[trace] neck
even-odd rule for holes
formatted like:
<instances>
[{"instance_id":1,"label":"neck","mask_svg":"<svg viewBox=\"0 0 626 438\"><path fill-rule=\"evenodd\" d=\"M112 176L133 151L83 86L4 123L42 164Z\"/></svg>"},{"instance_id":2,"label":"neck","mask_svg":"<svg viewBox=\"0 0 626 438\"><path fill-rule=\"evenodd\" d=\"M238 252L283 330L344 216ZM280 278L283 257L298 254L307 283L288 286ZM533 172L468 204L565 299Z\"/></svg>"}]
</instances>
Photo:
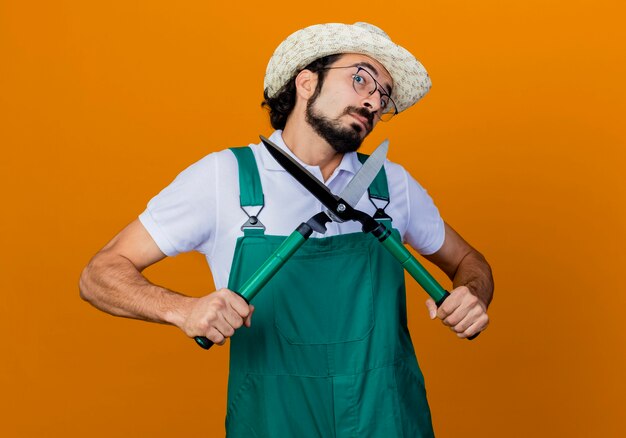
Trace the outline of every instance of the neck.
<instances>
[{"instance_id":1,"label":"neck","mask_svg":"<svg viewBox=\"0 0 626 438\"><path fill-rule=\"evenodd\" d=\"M341 162L343 155L335 151L333 147L317 134L307 122L303 119L290 117L287 122L282 135L284 141L288 148L303 162L309 165L317 166L320 168L324 181L328 180L338 166Z\"/></svg>"}]
</instances>

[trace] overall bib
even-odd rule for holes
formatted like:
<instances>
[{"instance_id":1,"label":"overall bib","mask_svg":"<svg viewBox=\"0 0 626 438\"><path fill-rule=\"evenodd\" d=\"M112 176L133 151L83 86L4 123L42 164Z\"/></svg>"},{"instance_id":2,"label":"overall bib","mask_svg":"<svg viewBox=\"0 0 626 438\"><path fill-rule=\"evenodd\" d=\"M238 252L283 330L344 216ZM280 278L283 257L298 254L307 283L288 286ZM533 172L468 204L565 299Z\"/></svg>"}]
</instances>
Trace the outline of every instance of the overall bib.
<instances>
[{"instance_id":1,"label":"overall bib","mask_svg":"<svg viewBox=\"0 0 626 438\"><path fill-rule=\"evenodd\" d=\"M417 363L407 325L403 268L371 234L352 233L321 238L310 238L282 268L254 299L255 311L251 328L238 329L230 341L230 368L226 425L227 437L235 438L382 437L434 437L422 374ZM262 228L246 228L237 241L228 286L232 290L237 290L276 249L287 236L266 235ZM255 160L251 150L245 147L232 149L239 161L241 206L263 206L263 194ZM368 190L371 198L388 199L386 175L383 168ZM398 230L392 230L398 239Z\"/></svg>"}]
</instances>

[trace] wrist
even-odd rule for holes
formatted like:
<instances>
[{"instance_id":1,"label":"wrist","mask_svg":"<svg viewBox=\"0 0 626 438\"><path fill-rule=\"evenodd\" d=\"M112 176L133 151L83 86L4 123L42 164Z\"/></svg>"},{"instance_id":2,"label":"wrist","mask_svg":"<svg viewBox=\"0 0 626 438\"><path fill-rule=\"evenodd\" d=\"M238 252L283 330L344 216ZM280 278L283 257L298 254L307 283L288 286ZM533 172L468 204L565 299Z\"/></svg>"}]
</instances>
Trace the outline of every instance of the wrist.
<instances>
[{"instance_id":1,"label":"wrist","mask_svg":"<svg viewBox=\"0 0 626 438\"><path fill-rule=\"evenodd\" d=\"M163 320L167 323L182 329L184 324L187 319L193 305L195 298L177 294L173 296L172 304L165 309L163 316Z\"/></svg>"}]
</instances>

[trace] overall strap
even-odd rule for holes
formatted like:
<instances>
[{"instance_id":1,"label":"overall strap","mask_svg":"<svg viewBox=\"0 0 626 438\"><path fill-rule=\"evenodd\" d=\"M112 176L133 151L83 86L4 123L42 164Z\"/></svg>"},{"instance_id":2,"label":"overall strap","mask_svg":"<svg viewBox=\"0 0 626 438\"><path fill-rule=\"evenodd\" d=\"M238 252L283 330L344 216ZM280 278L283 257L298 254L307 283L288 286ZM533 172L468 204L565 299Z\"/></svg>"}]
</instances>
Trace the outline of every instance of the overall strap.
<instances>
[{"instance_id":1,"label":"overall strap","mask_svg":"<svg viewBox=\"0 0 626 438\"><path fill-rule=\"evenodd\" d=\"M258 216L264 206L264 197L259 173L254 155L250 147L235 147L230 149L236 157L238 164L240 195L240 204L241 208L249 218L241 227L245 235L256 235L263 234L265 229L264 225L259 221Z\"/></svg>"},{"instance_id":2,"label":"overall strap","mask_svg":"<svg viewBox=\"0 0 626 438\"><path fill-rule=\"evenodd\" d=\"M384 166L383 166L370 185L368 189L368 193L370 201L376 208L376 212L374 218L378 220L392 220L392 218L385 213L385 209L388 205L390 201L388 186L388 183ZM366 161L369 155L357 153L357 157L362 164Z\"/></svg>"}]
</instances>

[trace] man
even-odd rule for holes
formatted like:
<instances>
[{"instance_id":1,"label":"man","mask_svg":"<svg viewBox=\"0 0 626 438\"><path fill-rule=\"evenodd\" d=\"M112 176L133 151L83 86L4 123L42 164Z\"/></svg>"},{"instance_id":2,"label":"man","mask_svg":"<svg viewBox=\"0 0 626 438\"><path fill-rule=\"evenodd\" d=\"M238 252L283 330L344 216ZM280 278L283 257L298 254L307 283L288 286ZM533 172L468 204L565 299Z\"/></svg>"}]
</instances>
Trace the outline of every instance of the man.
<instances>
[{"instance_id":1,"label":"man","mask_svg":"<svg viewBox=\"0 0 626 438\"><path fill-rule=\"evenodd\" d=\"M423 382L406 325L404 274L401 265L371 236L361 232L359 223L330 223L326 234L311 237L256 297L252 306L235 292L298 225L323 209L260 145L212 153L187 169L149 203L148 208L95 256L81 275L81 297L110 314L175 325L190 337L205 336L220 346L231 336L231 356L226 427L228 436L287 437L399 437L434 436ZM388 119L417 102L431 87L424 67L409 52L392 42L382 30L366 23L347 25L334 23L308 27L291 35L277 48L268 65L265 80L265 100L275 132L269 138L325 183L333 193L340 193L361 166L355 151L379 121ZM494 283L486 260L443 221L429 196L401 166L387 162L378 189L371 186L355 208L379 216L401 238L438 266L453 280L454 289L439 310L430 298L427 302L428 312L464 339L486 329ZM192 250L205 254L219 290L197 299L148 283L140 271L165 257Z\"/></svg>"}]
</instances>

